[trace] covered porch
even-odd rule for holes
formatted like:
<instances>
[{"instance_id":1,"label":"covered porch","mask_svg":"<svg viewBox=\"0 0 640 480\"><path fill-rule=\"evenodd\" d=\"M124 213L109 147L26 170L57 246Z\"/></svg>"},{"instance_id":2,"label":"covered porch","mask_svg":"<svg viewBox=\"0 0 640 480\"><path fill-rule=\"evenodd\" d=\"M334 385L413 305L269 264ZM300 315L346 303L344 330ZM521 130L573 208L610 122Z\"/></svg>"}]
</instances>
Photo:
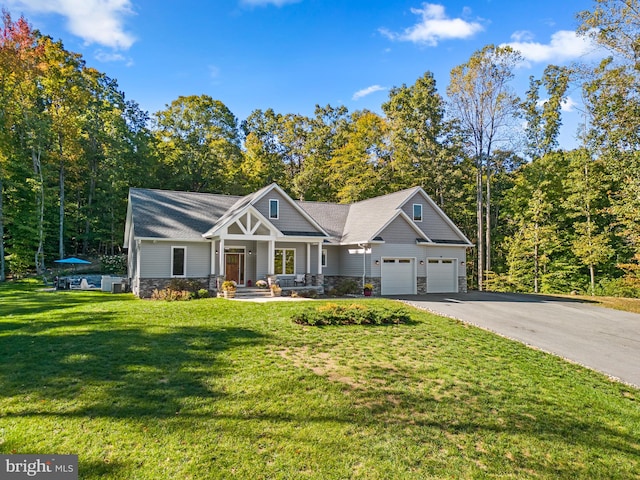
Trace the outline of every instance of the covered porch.
<instances>
[{"instance_id":1,"label":"covered porch","mask_svg":"<svg viewBox=\"0 0 640 480\"><path fill-rule=\"evenodd\" d=\"M240 289L256 286L256 282L278 283L281 288L322 287L324 282L323 275L323 243L327 235L320 231L282 231L252 206L247 206L223 220L203 237L211 241L210 272L216 279L218 288L223 280L233 280Z\"/></svg>"},{"instance_id":2,"label":"covered porch","mask_svg":"<svg viewBox=\"0 0 640 480\"><path fill-rule=\"evenodd\" d=\"M284 290L302 290L312 287L322 287L324 283L323 270L323 253L322 242L315 238L304 241L281 240L271 239L267 240L227 239L222 238L211 241L211 275L218 279L217 286L224 280L230 280L235 282L239 288L247 288L256 287L258 281L264 281L269 285L276 283Z\"/></svg>"}]
</instances>

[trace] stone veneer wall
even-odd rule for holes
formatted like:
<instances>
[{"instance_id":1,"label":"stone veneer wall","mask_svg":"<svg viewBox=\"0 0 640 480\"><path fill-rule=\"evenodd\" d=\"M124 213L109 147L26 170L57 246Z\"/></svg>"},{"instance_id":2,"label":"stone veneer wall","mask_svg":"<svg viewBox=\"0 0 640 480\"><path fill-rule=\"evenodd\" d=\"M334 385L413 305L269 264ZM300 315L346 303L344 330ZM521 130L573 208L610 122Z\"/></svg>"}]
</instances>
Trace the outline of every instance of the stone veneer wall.
<instances>
[{"instance_id":1,"label":"stone veneer wall","mask_svg":"<svg viewBox=\"0 0 640 480\"><path fill-rule=\"evenodd\" d=\"M173 279L171 278L140 278L138 288L138 297L143 298L150 298L155 289L162 290L167 288ZM207 277L205 278L187 278L184 280L194 281L198 281L201 289L207 289L210 293L214 290L211 287L211 279ZM215 285L215 280L212 284Z\"/></svg>"},{"instance_id":2,"label":"stone veneer wall","mask_svg":"<svg viewBox=\"0 0 640 480\"><path fill-rule=\"evenodd\" d=\"M138 281L138 296L141 298L150 298L154 289L162 290L167 287L172 280L171 278L140 278ZM314 275L315 279L315 286L323 286L326 293L337 287L343 280L351 280L356 282L362 290L362 277L348 276L342 276ZM187 280L196 280L200 282L202 288L206 289L211 293L217 290L217 283L223 281L223 277L210 276L206 278L190 278ZM373 295L380 295L381 291L381 277L367 277L366 282L370 283L374 286ZM458 276L458 289L459 293L467 293L468 289L466 276ZM426 277L417 277L417 294L426 294ZM313 286L312 278L306 277L307 286Z\"/></svg>"},{"instance_id":3,"label":"stone veneer wall","mask_svg":"<svg viewBox=\"0 0 640 480\"><path fill-rule=\"evenodd\" d=\"M354 281L358 284L361 294L363 289L362 276L325 276L325 293L327 293L333 289L337 288L340 283L346 280ZM380 295L381 289L381 281L380 277L367 277L365 283L370 283L374 286L372 294L375 295Z\"/></svg>"},{"instance_id":4,"label":"stone veneer wall","mask_svg":"<svg viewBox=\"0 0 640 480\"><path fill-rule=\"evenodd\" d=\"M467 280L466 274L465 276L459 276L458 279L458 292L461 293L468 293Z\"/></svg>"},{"instance_id":5,"label":"stone veneer wall","mask_svg":"<svg viewBox=\"0 0 640 480\"><path fill-rule=\"evenodd\" d=\"M427 292L427 281L426 276L420 276L418 277L417 278L417 294L426 294Z\"/></svg>"}]
</instances>

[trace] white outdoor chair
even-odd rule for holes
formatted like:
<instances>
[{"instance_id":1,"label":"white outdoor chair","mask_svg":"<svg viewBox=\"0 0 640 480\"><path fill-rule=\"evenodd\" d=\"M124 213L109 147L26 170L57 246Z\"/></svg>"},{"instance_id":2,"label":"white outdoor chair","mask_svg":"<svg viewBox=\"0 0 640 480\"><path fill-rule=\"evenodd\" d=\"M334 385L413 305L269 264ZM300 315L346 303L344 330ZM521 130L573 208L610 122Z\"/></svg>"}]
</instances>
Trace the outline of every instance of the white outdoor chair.
<instances>
[{"instance_id":1,"label":"white outdoor chair","mask_svg":"<svg viewBox=\"0 0 640 480\"><path fill-rule=\"evenodd\" d=\"M296 274L294 281L294 286L300 285L299 284L304 286L306 283L304 274Z\"/></svg>"}]
</instances>

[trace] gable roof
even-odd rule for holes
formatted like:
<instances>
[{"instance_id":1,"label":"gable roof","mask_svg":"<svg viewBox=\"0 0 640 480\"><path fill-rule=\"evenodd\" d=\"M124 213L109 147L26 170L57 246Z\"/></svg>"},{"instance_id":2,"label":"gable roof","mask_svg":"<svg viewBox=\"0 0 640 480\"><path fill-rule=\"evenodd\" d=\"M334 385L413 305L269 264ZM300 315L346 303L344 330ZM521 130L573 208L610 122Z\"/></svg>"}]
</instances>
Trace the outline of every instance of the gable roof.
<instances>
[{"instance_id":1,"label":"gable roof","mask_svg":"<svg viewBox=\"0 0 640 480\"><path fill-rule=\"evenodd\" d=\"M384 240L379 238L381 232L400 215L416 232L416 240L422 243L473 245L420 187L415 187L350 204L319 202L294 201L277 184L271 184L247 196L240 196L132 188L129 194L129 207L125 237L125 246L127 246L129 229L134 228L133 236L139 238L161 238L202 240L205 236L212 236L222 227L232 221L271 191L276 190L305 218L318 229L319 237L326 236L331 243L344 244L367 243ZM403 205L416 195L420 194L438 216L450 226L459 240L438 240L429 238L402 209Z\"/></svg>"},{"instance_id":2,"label":"gable roof","mask_svg":"<svg viewBox=\"0 0 640 480\"><path fill-rule=\"evenodd\" d=\"M169 238L202 240L202 233L210 229L216 220L226 213L241 197L235 196L161 190L131 188L129 194L129 206L131 214L126 223L131 222L134 237L143 238Z\"/></svg>"},{"instance_id":3,"label":"gable roof","mask_svg":"<svg viewBox=\"0 0 640 480\"><path fill-rule=\"evenodd\" d=\"M317 229L317 231L311 232L281 232L285 235L300 236L310 235L308 236L318 236L322 237L329 236L320 224L294 201L276 184L273 183L251 194L241 198L221 217L220 217L210 229L203 233L204 237L214 236L217 231L224 226L234 220L248 209L253 206L261 199L270 192L277 191L283 199L287 202L303 217L310 223L312 227ZM268 221L263 217L263 221Z\"/></svg>"}]
</instances>

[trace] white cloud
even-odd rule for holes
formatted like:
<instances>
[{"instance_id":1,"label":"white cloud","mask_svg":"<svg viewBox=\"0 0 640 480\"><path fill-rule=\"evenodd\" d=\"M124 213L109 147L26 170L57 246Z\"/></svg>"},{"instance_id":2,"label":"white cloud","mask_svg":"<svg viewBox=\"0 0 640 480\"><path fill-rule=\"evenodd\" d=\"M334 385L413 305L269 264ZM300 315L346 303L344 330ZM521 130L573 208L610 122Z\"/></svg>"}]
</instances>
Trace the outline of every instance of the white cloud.
<instances>
[{"instance_id":1,"label":"white cloud","mask_svg":"<svg viewBox=\"0 0 640 480\"><path fill-rule=\"evenodd\" d=\"M589 56L595 53L596 48L590 39L586 36L579 36L573 31L561 30L552 34L549 44L543 44L538 42L534 42L532 36L527 32L516 32L511 36L514 41L503 45L508 45L519 51L526 60L533 63L550 62L559 62L576 59L582 57ZM529 35L522 35L525 33Z\"/></svg>"},{"instance_id":2,"label":"white cloud","mask_svg":"<svg viewBox=\"0 0 640 480\"><path fill-rule=\"evenodd\" d=\"M120 62L124 63L128 68L134 65L133 59L125 56L119 53L111 52L106 52L100 49L97 49L94 54L94 58L100 62L106 63L111 62Z\"/></svg>"},{"instance_id":3,"label":"white cloud","mask_svg":"<svg viewBox=\"0 0 640 480\"><path fill-rule=\"evenodd\" d=\"M57 14L65 17L67 21L66 26L71 33L81 38L88 44L94 43L117 49L129 49L135 41L135 37L124 30L124 18L133 14L131 0L8 0L10 5L34 14Z\"/></svg>"},{"instance_id":4,"label":"white cloud","mask_svg":"<svg viewBox=\"0 0 640 480\"><path fill-rule=\"evenodd\" d=\"M373 85L363 89L362 89L353 94L352 100L358 100L375 92L387 90L386 88L379 85Z\"/></svg>"},{"instance_id":5,"label":"white cloud","mask_svg":"<svg viewBox=\"0 0 640 480\"><path fill-rule=\"evenodd\" d=\"M578 104L577 102L570 97L566 97L566 98L562 100L560 107L561 111L566 113L573 112ZM547 98L543 99L537 100L537 106L542 107L550 100Z\"/></svg>"},{"instance_id":6,"label":"white cloud","mask_svg":"<svg viewBox=\"0 0 640 480\"><path fill-rule=\"evenodd\" d=\"M421 9L412 7L411 12L417 15L421 16L421 21L415 25L406 29L401 33L395 33L383 28L378 31L392 40L409 41L415 43L436 46L440 40L463 38L467 38L483 30L482 24L475 22L470 22L460 18L448 18L445 13L445 6L437 4L423 3ZM465 14L469 13L468 9L464 9Z\"/></svg>"},{"instance_id":7,"label":"white cloud","mask_svg":"<svg viewBox=\"0 0 640 480\"><path fill-rule=\"evenodd\" d=\"M302 0L240 0L240 3L244 5L253 7L255 6L259 7L264 6L273 5L277 7L281 7L288 4L297 3Z\"/></svg>"},{"instance_id":8,"label":"white cloud","mask_svg":"<svg viewBox=\"0 0 640 480\"><path fill-rule=\"evenodd\" d=\"M213 65L209 65L208 67L209 75L211 79L217 79L220 75L220 70L217 66Z\"/></svg>"},{"instance_id":9,"label":"white cloud","mask_svg":"<svg viewBox=\"0 0 640 480\"><path fill-rule=\"evenodd\" d=\"M531 32L526 30L520 30L522 31L518 31L514 32L511 36L511 39L516 42L529 42L533 40L534 36L535 35Z\"/></svg>"},{"instance_id":10,"label":"white cloud","mask_svg":"<svg viewBox=\"0 0 640 480\"><path fill-rule=\"evenodd\" d=\"M561 111L564 112L571 112L575 110L578 103L570 97L566 97L561 103Z\"/></svg>"},{"instance_id":11,"label":"white cloud","mask_svg":"<svg viewBox=\"0 0 640 480\"><path fill-rule=\"evenodd\" d=\"M116 53L112 53L106 52L102 50L97 50L94 55L97 60L101 62L116 62L125 61L126 59L122 54Z\"/></svg>"}]
</instances>

